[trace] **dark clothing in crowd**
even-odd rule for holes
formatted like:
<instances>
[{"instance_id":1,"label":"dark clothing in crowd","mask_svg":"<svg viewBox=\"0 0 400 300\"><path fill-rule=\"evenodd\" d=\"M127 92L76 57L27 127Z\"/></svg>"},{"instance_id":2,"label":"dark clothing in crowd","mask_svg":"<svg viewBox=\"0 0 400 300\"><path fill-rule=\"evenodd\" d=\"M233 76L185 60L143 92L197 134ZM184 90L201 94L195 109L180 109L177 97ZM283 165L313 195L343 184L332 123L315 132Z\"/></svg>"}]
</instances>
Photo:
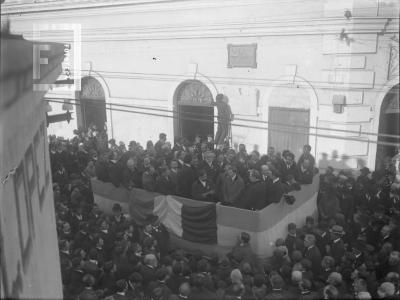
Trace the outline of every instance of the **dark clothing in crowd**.
<instances>
[{"instance_id":1,"label":"dark clothing in crowd","mask_svg":"<svg viewBox=\"0 0 400 300\"><path fill-rule=\"evenodd\" d=\"M230 152L226 149L210 151L225 156L218 162L206 163L200 144L196 155L200 160L196 167L190 163L181 163L178 173L168 170L171 155L167 144L161 141L143 152L137 143L130 143L128 152L124 147L113 146L109 154L103 139L98 139L84 132L70 141L61 141L50 136L51 158L64 299L124 299L135 300L214 299L218 300L239 299L348 299L369 298L397 299L399 294L400 258L400 209L399 192L393 178L384 173L374 175L374 181L362 176L357 179L345 172L321 176L315 216L307 216L307 226L289 225L290 231L286 238L282 235L271 248L272 255L263 260L255 256L252 247L261 241L253 241L250 233L242 232L236 245L219 258L216 252L210 258L196 249L187 252L175 246L166 227L154 216L149 215L144 224L138 225L132 217L123 215L119 206L113 206L113 215L105 215L93 202L89 173L83 171L91 165L99 180L112 183L117 186L146 188L167 195L179 195L201 201L213 201L246 209L259 210L288 199L287 192L295 182L302 184L313 183L315 158L307 154L301 156L296 166L284 164L282 159L270 152L259 160L252 158L251 163L242 146L240 154ZM260 176L261 167L265 164L270 165L272 175ZM301 167L307 158L313 167L305 170ZM207 178L203 183L199 180L202 170L206 170ZM238 171L232 178L227 175L234 171ZM230 164L231 169L224 170L226 164ZM249 175L249 166L254 167ZM178 151L185 151L183 145ZM277 233L283 228L276 228Z\"/></svg>"}]
</instances>

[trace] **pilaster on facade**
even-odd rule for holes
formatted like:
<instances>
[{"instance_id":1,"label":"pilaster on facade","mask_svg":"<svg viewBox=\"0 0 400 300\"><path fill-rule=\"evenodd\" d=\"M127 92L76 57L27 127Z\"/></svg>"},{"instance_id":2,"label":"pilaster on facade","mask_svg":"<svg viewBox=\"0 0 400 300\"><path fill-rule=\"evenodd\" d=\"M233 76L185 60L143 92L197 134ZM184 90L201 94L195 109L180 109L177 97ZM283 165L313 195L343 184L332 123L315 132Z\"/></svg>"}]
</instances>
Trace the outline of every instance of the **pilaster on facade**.
<instances>
[{"instance_id":1,"label":"pilaster on facade","mask_svg":"<svg viewBox=\"0 0 400 300\"><path fill-rule=\"evenodd\" d=\"M323 42L324 68L322 72L331 89L322 100L328 106L323 106L319 116L320 126L326 126L352 128L352 135L360 130L364 132L372 132L372 125L376 116L375 110L379 111L380 107L375 107L375 100L378 90L387 82L386 73L378 72L379 68L388 68L388 74L395 68L391 62L397 58L386 60L391 54L382 53L388 49L388 37L394 38L398 33L398 22L399 2L390 0L328 0L325 4L325 17L337 17L342 14L343 22L343 28L335 35L323 34ZM358 135L359 139L364 139L366 141L353 144L348 141L339 146L352 161L352 167L360 167L357 162L361 159L365 161L370 161L369 157L376 154L371 152L370 141L371 136ZM386 22L370 32L353 34L360 25L356 23L357 18L375 18ZM343 109L338 113L334 113L332 107L336 98L343 98ZM389 28L396 24L395 32L390 32ZM396 47L392 52L396 53Z\"/></svg>"}]
</instances>

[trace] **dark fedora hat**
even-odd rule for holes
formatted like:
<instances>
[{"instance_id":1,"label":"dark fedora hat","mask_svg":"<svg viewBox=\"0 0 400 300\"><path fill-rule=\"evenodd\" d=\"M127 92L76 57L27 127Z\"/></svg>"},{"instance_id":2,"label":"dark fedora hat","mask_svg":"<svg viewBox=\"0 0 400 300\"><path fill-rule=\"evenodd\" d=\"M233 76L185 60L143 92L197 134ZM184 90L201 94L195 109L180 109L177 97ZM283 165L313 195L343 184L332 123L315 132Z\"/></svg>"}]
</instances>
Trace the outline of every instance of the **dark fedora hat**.
<instances>
[{"instance_id":1,"label":"dark fedora hat","mask_svg":"<svg viewBox=\"0 0 400 300\"><path fill-rule=\"evenodd\" d=\"M338 225L333 225L331 229L330 230L331 233L333 234L340 235L344 235L345 233L342 226Z\"/></svg>"}]
</instances>

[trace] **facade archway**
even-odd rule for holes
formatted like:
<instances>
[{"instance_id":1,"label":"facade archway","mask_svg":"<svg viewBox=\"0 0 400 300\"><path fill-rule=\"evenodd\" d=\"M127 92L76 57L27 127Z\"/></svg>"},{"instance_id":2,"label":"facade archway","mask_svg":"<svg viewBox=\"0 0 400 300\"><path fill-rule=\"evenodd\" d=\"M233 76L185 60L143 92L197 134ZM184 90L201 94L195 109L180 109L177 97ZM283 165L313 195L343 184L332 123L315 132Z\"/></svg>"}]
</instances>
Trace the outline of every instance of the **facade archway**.
<instances>
[{"instance_id":1,"label":"facade archway","mask_svg":"<svg viewBox=\"0 0 400 300\"><path fill-rule=\"evenodd\" d=\"M209 134L214 135L214 116L213 95L207 86L199 80L186 80L177 87L174 94L174 133L175 137L183 137L192 142L197 134L204 138Z\"/></svg>"},{"instance_id":2,"label":"facade archway","mask_svg":"<svg viewBox=\"0 0 400 300\"><path fill-rule=\"evenodd\" d=\"M105 129L107 120L106 105L104 89L98 80L93 77L90 76L82 78L81 89L77 96L79 100L80 107L77 110L77 117L78 127L81 127L85 129L92 125L96 125L99 130Z\"/></svg>"},{"instance_id":3,"label":"facade archway","mask_svg":"<svg viewBox=\"0 0 400 300\"><path fill-rule=\"evenodd\" d=\"M318 105L318 99L315 91L311 85L304 79L298 76L283 76L275 80L281 83L272 87L266 95L265 100L261 108L265 116L263 120L268 121L268 146L276 147L276 151L282 151L287 149L293 152L297 158L301 155L304 144L309 144L312 148L312 154L316 157L317 151L316 147L317 141ZM285 126L286 124L291 126Z\"/></svg>"},{"instance_id":4,"label":"facade archway","mask_svg":"<svg viewBox=\"0 0 400 300\"><path fill-rule=\"evenodd\" d=\"M380 107L379 114L378 139L378 142L376 150L375 170L382 170L384 167L384 162L387 157L393 157L396 153L396 145L400 146L400 114L399 91L399 83L390 89L385 96ZM384 143L389 143L392 145L384 144L379 144L379 142Z\"/></svg>"},{"instance_id":5,"label":"facade archway","mask_svg":"<svg viewBox=\"0 0 400 300\"><path fill-rule=\"evenodd\" d=\"M377 134L370 137L370 142L368 152L368 167L373 169L377 166L378 139L379 129L380 123L381 109L385 102L387 94L392 91L395 86L397 86L397 92L399 88L399 82L397 78L396 78L389 81L383 86L379 89L382 91L378 94L376 103L374 109L374 115L371 132Z\"/></svg>"}]
</instances>

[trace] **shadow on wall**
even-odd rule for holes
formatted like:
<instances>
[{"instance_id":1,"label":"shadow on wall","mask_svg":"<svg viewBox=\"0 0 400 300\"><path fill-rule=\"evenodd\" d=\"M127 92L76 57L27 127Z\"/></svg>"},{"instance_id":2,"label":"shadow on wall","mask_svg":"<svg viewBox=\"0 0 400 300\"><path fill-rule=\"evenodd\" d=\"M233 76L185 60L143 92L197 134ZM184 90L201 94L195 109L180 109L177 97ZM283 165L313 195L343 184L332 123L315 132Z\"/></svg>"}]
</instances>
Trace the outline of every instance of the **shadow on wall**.
<instances>
[{"instance_id":1,"label":"shadow on wall","mask_svg":"<svg viewBox=\"0 0 400 300\"><path fill-rule=\"evenodd\" d=\"M321 159L319 159L318 163L318 167L322 172L323 173L325 169L329 166L330 166L336 170L349 169L354 169L354 167L349 163L350 158L348 155L344 154L343 153L340 157L337 150L333 150L330 159L328 158L328 154L325 152L321 153ZM366 162L364 159L358 158L357 159L357 167L358 169L366 166Z\"/></svg>"}]
</instances>

